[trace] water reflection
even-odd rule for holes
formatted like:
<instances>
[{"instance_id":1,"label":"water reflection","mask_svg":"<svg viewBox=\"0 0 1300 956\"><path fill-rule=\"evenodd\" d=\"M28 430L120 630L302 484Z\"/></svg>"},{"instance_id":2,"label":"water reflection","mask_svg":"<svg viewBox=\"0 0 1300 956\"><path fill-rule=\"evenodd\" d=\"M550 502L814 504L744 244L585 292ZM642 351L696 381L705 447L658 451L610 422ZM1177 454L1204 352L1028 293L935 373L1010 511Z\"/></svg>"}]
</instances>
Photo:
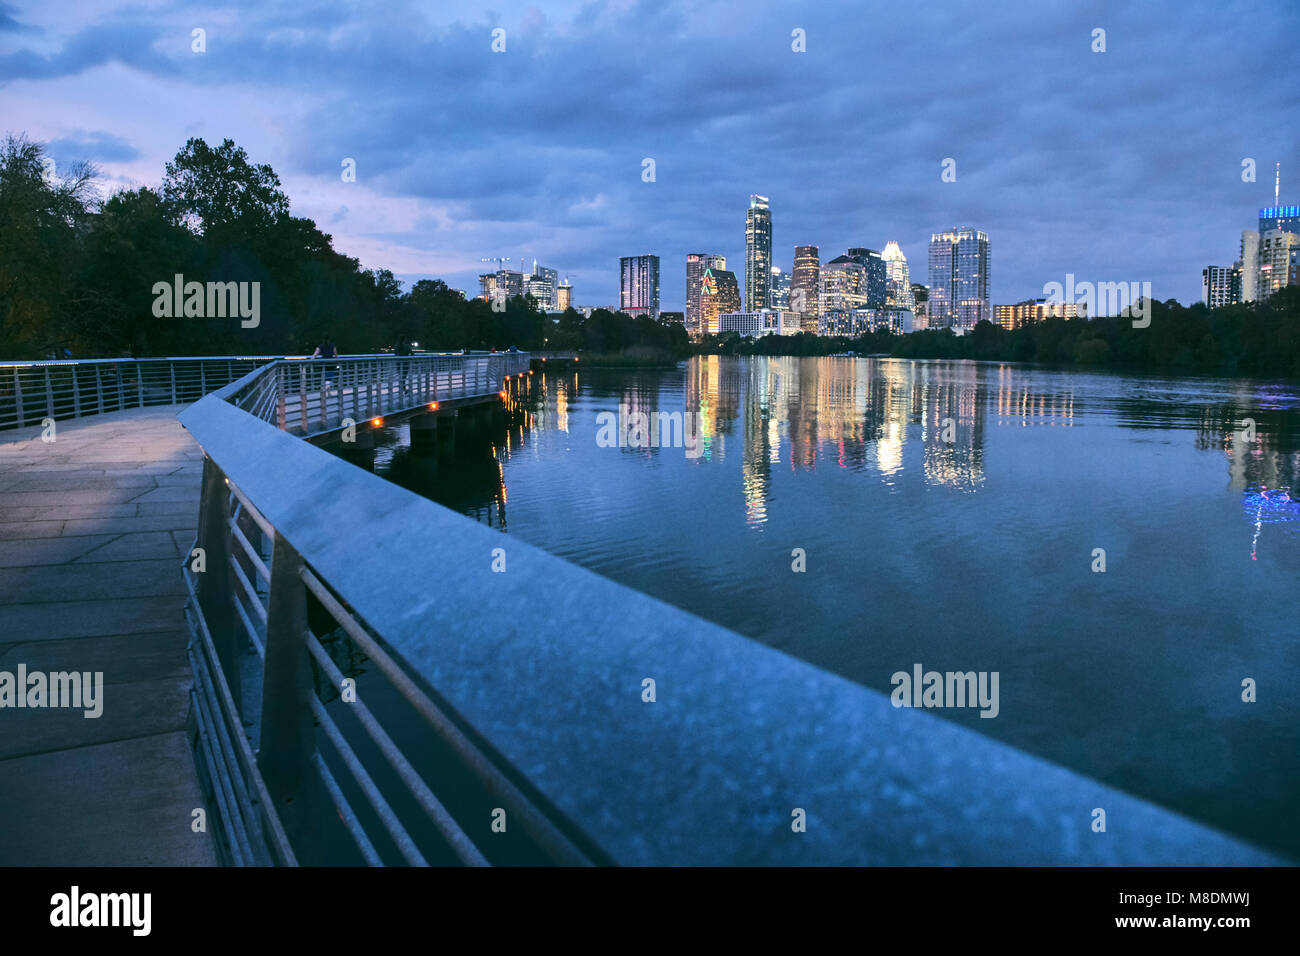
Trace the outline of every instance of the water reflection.
<instances>
[{"instance_id":1,"label":"water reflection","mask_svg":"<svg viewBox=\"0 0 1300 956\"><path fill-rule=\"evenodd\" d=\"M997 363L915 362L890 359L701 357L665 370L603 370L532 376L518 417L422 453L409 448L404 428L389 429L375 456L375 470L442 503L579 564L887 694L890 674L913 663L1002 673L1005 706L997 720L967 720L975 730L1300 857L1300 826L1292 811L1300 783L1300 728L1278 716L1300 711L1300 682L1275 682L1267 707L1245 708L1239 698L1241 677L1294 672L1294 632L1300 606L1293 580L1300 533L1300 388L1276 383L1052 371ZM698 414L699 448L601 446L598 417L622 406L633 413ZM791 548L806 549L809 573L791 574ZM1108 551L1107 574L1088 570L1096 547Z\"/></svg>"}]
</instances>

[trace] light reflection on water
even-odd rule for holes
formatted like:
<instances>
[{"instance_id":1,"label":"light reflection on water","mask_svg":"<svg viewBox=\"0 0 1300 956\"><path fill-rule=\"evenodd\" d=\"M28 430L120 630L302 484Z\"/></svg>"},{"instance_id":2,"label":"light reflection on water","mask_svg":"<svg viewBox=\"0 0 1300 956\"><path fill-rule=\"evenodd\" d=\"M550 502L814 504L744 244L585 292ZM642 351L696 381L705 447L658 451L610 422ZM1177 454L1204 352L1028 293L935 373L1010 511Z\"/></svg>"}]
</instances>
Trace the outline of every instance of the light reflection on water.
<instances>
[{"instance_id":1,"label":"light reflection on water","mask_svg":"<svg viewBox=\"0 0 1300 956\"><path fill-rule=\"evenodd\" d=\"M1300 857L1300 829L1292 810L1300 785L1300 623L1300 505L1289 491L1300 486L1300 388L1286 384L1055 371L986 363L893 360L699 357L674 369L537 375L524 421L434 460L411 454L399 429L378 456L377 470L447 505L575 562L883 692L899 669L999 671L1003 710L994 721L952 709L939 715ZM701 445L690 455L682 448L601 448L596 416L622 406L641 412L697 412ZM1260 683L1258 703L1239 700L1244 677ZM808 555L805 574L790 570L795 547ZM1106 550L1106 573L1091 571L1096 548ZM1240 432L1245 418L1256 422L1252 441Z\"/></svg>"}]
</instances>

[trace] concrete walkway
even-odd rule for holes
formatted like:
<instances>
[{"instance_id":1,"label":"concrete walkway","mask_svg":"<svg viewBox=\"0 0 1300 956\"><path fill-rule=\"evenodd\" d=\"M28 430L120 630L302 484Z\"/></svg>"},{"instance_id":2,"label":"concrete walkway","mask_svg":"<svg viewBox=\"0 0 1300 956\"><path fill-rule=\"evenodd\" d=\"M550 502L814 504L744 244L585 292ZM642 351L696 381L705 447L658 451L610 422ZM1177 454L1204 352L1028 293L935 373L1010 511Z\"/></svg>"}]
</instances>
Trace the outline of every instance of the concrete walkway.
<instances>
[{"instance_id":1,"label":"concrete walkway","mask_svg":"<svg viewBox=\"0 0 1300 956\"><path fill-rule=\"evenodd\" d=\"M200 865L217 863L209 835L191 831L192 810L204 806L185 730L191 685L180 561L191 545L197 519L202 453L175 418L182 405L131 410L58 423L53 443L42 442L40 427L0 432L0 670L103 672L103 716L88 720L81 709L0 709L0 865Z\"/></svg>"}]
</instances>

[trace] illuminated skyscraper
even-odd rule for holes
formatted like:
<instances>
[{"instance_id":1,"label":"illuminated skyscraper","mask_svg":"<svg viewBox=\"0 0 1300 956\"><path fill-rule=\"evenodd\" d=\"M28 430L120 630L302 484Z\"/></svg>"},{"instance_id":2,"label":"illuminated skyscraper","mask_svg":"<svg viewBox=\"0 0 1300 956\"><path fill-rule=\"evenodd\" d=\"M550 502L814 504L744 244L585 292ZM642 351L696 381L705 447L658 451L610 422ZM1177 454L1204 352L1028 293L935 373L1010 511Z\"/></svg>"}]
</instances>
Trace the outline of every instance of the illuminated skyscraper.
<instances>
[{"instance_id":1,"label":"illuminated skyscraper","mask_svg":"<svg viewBox=\"0 0 1300 956\"><path fill-rule=\"evenodd\" d=\"M1231 266L1208 266L1203 269L1202 278L1202 302L1210 308L1217 308L1241 302L1242 271L1241 264Z\"/></svg>"},{"instance_id":2,"label":"illuminated skyscraper","mask_svg":"<svg viewBox=\"0 0 1300 956\"><path fill-rule=\"evenodd\" d=\"M819 250L816 245L795 246L794 255L794 265L792 275L790 308L801 315L801 327L803 331L816 333L817 329L817 321L820 311L820 269Z\"/></svg>"},{"instance_id":3,"label":"illuminated skyscraper","mask_svg":"<svg viewBox=\"0 0 1300 956\"><path fill-rule=\"evenodd\" d=\"M704 272L708 269L726 270L726 256L705 254L688 254L686 268L686 294L685 325L688 332L694 334L701 332L700 315L700 285Z\"/></svg>"},{"instance_id":4,"label":"illuminated skyscraper","mask_svg":"<svg viewBox=\"0 0 1300 956\"><path fill-rule=\"evenodd\" d=\"M1259 300L1264 300L1288 284L1293 251L1300 249L1300 234L1274 229L1266 232L1260 237L1259 250L1258 284L1257 293Z\"/></svg>"},{"instance_id":5,"label":"illuminated skyscraper","mask_svg":"<svg viewBox=\"0 0 1300 956\"><path fill-rule=\"evenodd\" d=\"M862 293L867 307L875 308L884 306L887 298L887 268L881 253L873 249L857 247L848 249L847 255L860 263L864 268Z\"/></svg>"},{"instance_id":6,"label":"illuminated skyscraper","mask_svg":"<svg viewBox=\"0 0 1300 956\"><path fill-rule=\"evenodd\" d=\"M705 270L701 278L700 299L700 330L702 334L717 333L719 329L719 314L741 312L739 287L734 272L709 268Z\"/></svg>"},{"instance_id":7,"label":"illuminated skyscraper","mask_svg":"<svg viewBox=\"0 0 1300 956\"><path fill-rule=\"evenodd\" d=\"M1240 254L1239 258L1242 265L1241 299L1244 303L1258 300L1260 233L1254 230L1243 230L1240 246Z\"/></svg>"},{"instance_id":8,"label":"illuminated skyscraper","mask_svg":"<svg viewBox=\"0 0 1300 956\"><path fill-rule=\"evenodd\" d=\"M753 312L768 308L770 304L772 229L771 215L768 197L750 195L746 219L746 246L745 299L746 311Z\"/></svg>"},{"instance_id":9,"label":"illuminated skyscraper","mask_svg":"<svg viewBox=\"0 0 1300 956\"><path fill-rule=\"evenodd\" d=\"M928 328L950 327L960 333L968 332L981 320L992 321L993 315L989 295L989 241L986 233L969 228L960 228L932 235L929 252L929 275Z\"/></svg>"},{"instance_id":10,"label":"illuminated skyscraper","mask_svg":"<svg viewBox=\"0 0 1300 956\"><path fill-rule=\"evenodd\" d=\"M791 286L791 275L783 272L779 267L773 266L771 272L770 305L773 310L785 311L789 309L789 301Z\"/></svg>"},{"instance_id":11,"label":"illuminated skyscraper","mask_svg":"<svg viewBox=\"0 0 1300 956\"><path fill-rule=\"evenodd\" d=\"M914 309L914 305L907 261L898 243L892 240L886 243L883 253L886 269L887 290L886 295L886 306Z\"/></svg>"},{"instance_id":12,"label":"illuminated skyscraper","mask_svg":"<svg viewBox=\"0 0 1300 956\"><path fill-rule=\"evenodd\" d=\"M620 310L630 315L647 315L657 319L659 311L659 257L654 254L620 258Z\"/></svg>"}]
</instances>

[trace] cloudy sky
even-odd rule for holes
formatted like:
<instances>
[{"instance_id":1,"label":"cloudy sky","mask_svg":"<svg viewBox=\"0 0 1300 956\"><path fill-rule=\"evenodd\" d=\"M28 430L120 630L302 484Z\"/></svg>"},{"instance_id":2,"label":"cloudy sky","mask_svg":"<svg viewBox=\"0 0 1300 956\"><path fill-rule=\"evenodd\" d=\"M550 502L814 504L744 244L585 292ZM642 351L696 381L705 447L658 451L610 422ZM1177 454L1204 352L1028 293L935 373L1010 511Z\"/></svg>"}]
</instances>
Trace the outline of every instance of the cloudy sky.
<instances>
[{"instance_id":1,"label":"cloudy sky","mask_svg":"<svg viewBox=\"0 0 1300 956\"><path fill-rule=\"evenodd\" d=\"M1282 162L1282 202L1300 203L1300 1L1148 0L1138 3L781 0L767 3L654 0L484 5L460 0L422 4L70 2L0 3L0 127L47 142L57 163L90 158L104 170L103 190L160 182L164 163L191 137L230 138L278 172L297 215L313 218L342 252L410 281L433 276L476 294L482 257L533 258L572 276L578 305L617 302L617 257L650 252L662 257L663 309L682 309L687 252L721 253L743 278L744 216L750 192L772 199L775 263L788 271L795 244L818 244L825 260L851 247L901 242L916 281L924 281L929 233L966 224L990 233L992 299L1006 303L1038 295L1049 280L1150 281L1155 298L1198 299L1202 266L1233 261L1240 233L1272 199L1274 162ZM357 182L341 181L343 159L356 159ZM956 159L956 182L940 181L946 158ZM1258 182L1241 179L1247 157L1258 164ZM206 53L192 52L194 29L205 30ZM792 50L794 30L805 31L806 53ZM645 158L655 160L655 182L641 179ZM1105 53L1092 51L1097 28L1105 29ZM505 52L491 50L497 28L504 30Z\"/></svg>"}]
</instances>

